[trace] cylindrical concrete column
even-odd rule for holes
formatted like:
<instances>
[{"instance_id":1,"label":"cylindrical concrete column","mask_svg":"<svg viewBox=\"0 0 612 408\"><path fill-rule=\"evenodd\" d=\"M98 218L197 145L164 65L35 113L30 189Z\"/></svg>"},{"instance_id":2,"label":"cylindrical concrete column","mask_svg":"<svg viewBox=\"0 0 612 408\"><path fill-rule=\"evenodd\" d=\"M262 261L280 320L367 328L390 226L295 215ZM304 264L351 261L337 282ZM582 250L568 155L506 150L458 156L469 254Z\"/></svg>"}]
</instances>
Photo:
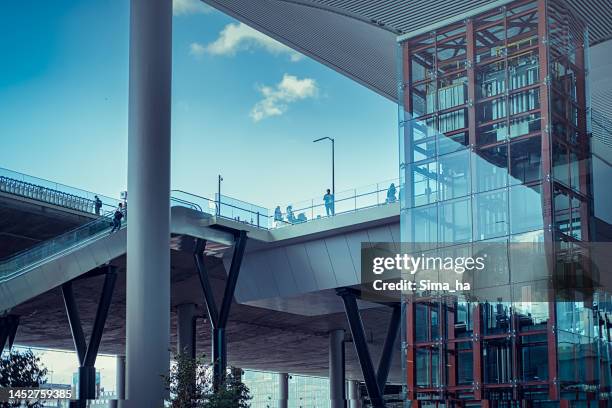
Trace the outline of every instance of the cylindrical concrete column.
<instances>
[{"instance_id":1,"label":"cylindrical concrete column","mask_svg":"<svg viewBox=\"0 0 612 408\"><path fill-rule=\"evenodd\" d=\"M329 349L329 372L331 408L342 408L346 407L345 388L345 357L344 338L345 334L344 330L334 330L329 333L329 338L330 342Z\"/></svg>"},{"instance_id":2,"label":"cylindrical concrete column","mask_svg":"<svg viewBox=\"0 0 612 408\"><path fill-rule=\"evenodd\" d=\"M127 241L126 326L126 407L160 407L167 396L166 385L162 376L168 374L170 364L169 345L170 317L170 164L172 31L172 0L131 0L130 25L129 110L128 137L128 187L129 209Z\"/></svg>"},{"instance_id":3,"label":"cylindrical concrete column","mask_svg":"<svg viewBox=\"0 0 612 408\"><path fill-rule=\"evenodd\" d=\"M192 303L182 304L177 306L177 346L176 353L183 353L188 356L194 358L196 353L194 341L195 329L195 315L196 305Z\"/></svg>"},{"instance_id":4,"label":"cylindrical concrete column","mask_svg":"<svg viewBox=\"0 0 612 408\"><path fill-rule=\"evenodd\" d=\"M288 408L289 386L288 384L289 376L287 373L278 373L278 388L279 386L278 408Z\"/></svg>"},{"instance_id":5,"label":"cylindrical concrete column","mask_svg":"<svg viewBox=\"0 0 612 408\"><path fill-rule=\"evenodd\" d=\"M116 400L112 400L110 404L109 403L110 408L119 408L124 406L121 400L125 399L125 356L117 355L116 358Z\"/></svg>"},{"instance_id":6,"label":"cylindrical concrete column","mask_svg":"<svg viewBox=\"0 0 612 408\"><path fill-rule=\"evenodd\" d=\"M356 380L348 380L348 392L349 408L361 408L362 406L360 397L359 392L359 382Z\"/></svg>"}]
</instances>

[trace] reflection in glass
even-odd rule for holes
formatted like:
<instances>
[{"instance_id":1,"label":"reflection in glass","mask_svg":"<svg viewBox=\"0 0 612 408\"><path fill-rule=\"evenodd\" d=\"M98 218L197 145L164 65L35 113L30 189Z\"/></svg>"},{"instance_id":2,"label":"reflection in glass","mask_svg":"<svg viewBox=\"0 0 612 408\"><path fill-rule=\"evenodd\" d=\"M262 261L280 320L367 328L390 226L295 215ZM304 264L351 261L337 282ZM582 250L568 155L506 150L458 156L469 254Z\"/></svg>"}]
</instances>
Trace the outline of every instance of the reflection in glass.
<instances>
[{"instance_id":1,"label":"reflection in glass","mask_svg":"<svg viewBox=\"0 0 612 408\"><path fill-rule=\"evenodd\" d=\"M468 194L470 190L469 185L469 151L462 151L457 153L441 156L439 159L439 176L438 176L440 196L440 200L446 200L464 196Z\"/></svg>"},{"instance_id":2,"label":"reflection in glass","mask_svg":"<svg viewBox=\"0 0 612 408\"><path fill-rule=\"evenodd\" d=\"M503 145L481 150L476 154L472 154L472 158L474 163L472 167L475 171L473 184L475 185L478 192L491 190L507 186L508 176L508 161L507 146Z\"/></svg>"},{"instance_id":3,"label":"reflection in glass","mask_svg":"<svg viewBox=\"0 0 612 408\"><path fill-rule=\"evenodd\" d=\"M431 203L437 201L437 164L434 160L429 162L421 163L411 165L413 185L413 205L418 206Z\"/></svg>"},{"instance_id":4,"label":"reflection in glass","mask_svg":"<svg viewBox=\"0 0 612 408\"><path fill-rule=\"evenodd\" d=\"M543 215L542 206L541 185L530 187L519 185L510 189L510 207L511 233L516 234L534 230L541 230L543 227Z\"/></svg>"},{"instance_id":5,"label":"reflection in glass","mask_svg":"<svg viewBox=\"0 0 612 408\"><path fill-rule=\"evenodd\" d=\"M454 243L467 242L471 240L472 221L470 207L468 199L459 199L459 200L444 202L439 204L439 215L438 217L440 229L439 237L441 242L446 243Z\"/></svg>"},{"instance_id":6,"label":"reflection in glass","mask_svg":"<svg viewBox=\"0 0 612 408\"><path fill-rule=\"evenodd\" d=\"M524 183L530 183L541 179L541 141L540 137L532 137L528 139L515 142L510 145L511 167L511 184Z\"/></svg>"},{"instance_id":7,"label":"reflection in glass","mask_svg":"<svg viewBox=\"0 0 612 408\"><path fill-rule=\"evenodd\" d=\"M474 209L475 231L475 239L480 240L498 237L508 234L508 206L507 189L484 193L481 193L475 196Z\"/></svg>"}]
</instances>

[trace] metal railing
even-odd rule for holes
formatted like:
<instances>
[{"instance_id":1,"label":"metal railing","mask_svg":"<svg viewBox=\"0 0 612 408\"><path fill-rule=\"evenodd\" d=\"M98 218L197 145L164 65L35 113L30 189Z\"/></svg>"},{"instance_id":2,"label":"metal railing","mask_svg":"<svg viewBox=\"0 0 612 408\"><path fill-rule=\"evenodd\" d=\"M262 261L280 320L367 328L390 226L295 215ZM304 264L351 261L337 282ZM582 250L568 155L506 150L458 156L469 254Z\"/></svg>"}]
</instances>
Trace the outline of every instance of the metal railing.
<instances>
[{"instance_id":1,"label":"metal railing","mask_svg":"<svg viewBox=\"0 0 612 408\"><path fill-rule=\"evenodd\" d=\"M48 240L39 243L29 248L0 261L0 281L11 277L28 267L35 265L51 257L59 255L75 247L91 240L103 234L107 234L112 229L114 211L105 214L96 219L67 232ZM127 217L124 217L121 224L121 230L127 226Z\"/></svg>"},{"instance_id":2,"label":"metal railing","mask_svg":"<svg viewBox=\"0 0 612 408\"><path fill-rule=\"evenodd\" d=\"M178 204L185 203L198 207L200 211L223 218L241 222L258 228L267 229L278 228L351 212L396 202L399 200L399 179L392 179L386 181L337 193L329 212L324 203L323 196L287 205L283 211L281 206L273 210L222 195L212 199L180 190L172 190L172 197Z\"/></svg>"},{"instance_id":3,"label":"metal railing","mask_svg":"<svg viewBox=\"0 0 612 408\"><path fill-rule=\"evenodd\" d=\"M398 201L397 179L381 183L338 193L333 205L333 210L328 214L322 197L301 202L294 206L290 204L286 208L290 210L274 214L274 211L223 195L214 200L179 190L172 190L171 205L184 207L219 217L241 222L262 229L272 229L300 223L391 203ZM40 243L0 261L0 280L8 279L23 270L52 257L59 255L109 232L112 227L114 210L106 211L96 219L58 236ZM0 191L6 192L85 211L92 211L93 207L82 204L89 197L79 197L60 190L34 184L29 181L13 179L2 175L0 179ZM121 224L122 229L127 227L127 213ZM92 196L95 194L79 190L71 189ZM53 192L63 193L59 200ZM27 180L37 180L31 177ZM394 187L390 188L392 182Z\"/></svg>"},{"instance_id":4,"label":"metal railing","mask_svg":"<svg viewBox=\"0 0 612 408\"><path fill-rule=\"evenodd\" d=\"M120 201L109 197L57 183L5 169L0 167L0 192L16 195L82 212L95 213L95 195L102 201L101 213L105 211L109 211L116 207Z\"/></svg>"}]
</instances>

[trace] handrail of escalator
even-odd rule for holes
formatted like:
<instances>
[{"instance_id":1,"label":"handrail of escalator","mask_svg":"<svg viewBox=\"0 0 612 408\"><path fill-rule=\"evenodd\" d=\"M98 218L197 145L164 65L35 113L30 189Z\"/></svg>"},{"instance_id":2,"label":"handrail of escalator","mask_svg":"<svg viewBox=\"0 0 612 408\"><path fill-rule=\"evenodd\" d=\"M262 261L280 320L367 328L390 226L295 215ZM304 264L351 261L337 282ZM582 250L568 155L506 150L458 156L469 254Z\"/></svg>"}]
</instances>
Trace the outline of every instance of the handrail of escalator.
<instances>
[{"instance_id":1,"label":"handrail of escalator","mask_svg":"<svg viewBox=\"0 0 612 408\"><path fill-rule=\"evenodd\" d=\"M0 260L0 280L1 280L30 265L40 262L49 257L59 254L103 232L111 229L112 225L112 219L115 211L109 211L91 221L50 239L40 242L33 246L16 253L6 258ZM183 206L202 212L203 211L200 205L177 197L172 197L171 201ZM127 216L122 224L122 229L126 227L127 223Z\"/></svg>"},{"instance_id":2,"label":"handrail of escalator","mask_svg":"<svg viewBox=\"0 0 612 408\"><path fill-rule=\"evenodd\" d=\"M61 253L103 232L110 230L112 226L112 217L115 211L111 211L102 215L96 219L48 240L39 243L29 248L12 255L4 259L0 260L0 281L29 266L40 262L50 257ZM126 227L127 222L122 222L122 229Z\"/></svg>"},{"instance_id":3,"label":"handrail of escalator","mask_svg":"<svg viewBox=\"0 0 612 408\"><path fill-rule=\"evenodd\" d=\"M181 206L185 206L200 212L204 212L202 208L199 204L195 203L176 197L172 196L171 198L171 202L175 202L181 204Z\"/></svg>"}]
</instances>

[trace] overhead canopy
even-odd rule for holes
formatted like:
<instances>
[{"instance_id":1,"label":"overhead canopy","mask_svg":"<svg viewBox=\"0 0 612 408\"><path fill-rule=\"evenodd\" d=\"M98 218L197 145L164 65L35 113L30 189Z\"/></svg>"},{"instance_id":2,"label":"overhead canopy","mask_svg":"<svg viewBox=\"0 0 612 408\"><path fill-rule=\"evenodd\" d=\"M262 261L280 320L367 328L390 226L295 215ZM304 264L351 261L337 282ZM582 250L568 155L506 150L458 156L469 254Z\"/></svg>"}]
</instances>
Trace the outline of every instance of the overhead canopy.
<instances>
[{"instance_id":1,"label":"overhead canopy","mask_svg":"<svg viewBox=\"0 0 612 408\"><path fill-rule=\"evenodd\" d=\"M392 100L397 100L397 38L401 35L423 29L460 16L478 12L509 1L473 0L202 0L206 3L290 47L324 64ZM612 38L612 8L609 0L570 0L584 20L589 22L590 38L592 45Z\"/></svg>"}]
</instances>

